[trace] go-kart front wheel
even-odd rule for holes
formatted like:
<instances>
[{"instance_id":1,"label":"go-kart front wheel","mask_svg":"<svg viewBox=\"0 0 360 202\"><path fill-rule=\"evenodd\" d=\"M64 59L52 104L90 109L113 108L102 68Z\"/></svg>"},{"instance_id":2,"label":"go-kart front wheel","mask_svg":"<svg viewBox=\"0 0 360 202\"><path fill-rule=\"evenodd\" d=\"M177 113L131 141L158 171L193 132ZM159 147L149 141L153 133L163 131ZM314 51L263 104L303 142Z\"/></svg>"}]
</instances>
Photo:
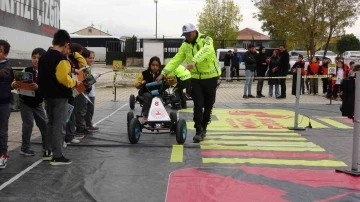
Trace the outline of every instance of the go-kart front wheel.
<instances>
[{"instance_id":1,"label":"go-kart front wheel","mask_svg":"<svg viewBox=\"0 0 360 202\"><path fill-rule=\"evenodd\" d=\"M132 118L129 124L128 133L128 138L131 144L135 144L139 141L141 133L142 128L140 122L137 118Z\"/></svg>"},{"instance_id":2,"label":"go-kart front wheel","mask_svg":"<svg viewBox=\"0 0 360 202\"><path fill-rule=\"evenodd\" d=\"M184 119L180 119L177 121L176 128L176 140L178 144L184 144L185 140L186 142L187 134L187 127L186 123Z\"/></svg>"},{"instance_id":3,"label":"go-kart front wheel","mask_svg":"<svg viewBox=\"0 0 360 202\"><path fill-rule=\"evenodd\" d=\"M134 113L131 111L130 110L127 114L127 127L129 130L129 126L130 122L134 117Z\"/></svg>"},{"instance_id":4,"label":"go-kart front wheel","mask_svg":"<svg viewBox=\"0 0 360 202\"><path fill-rule=\"evenodd\" d=\"M170 133L172 134L176 133L177 116L177 113L175 112L171 112L170 114L171 124L172 122L172 127L170 129Z\"/></svg>"},{"instance_id":5,"label":"go-kart front wheel","mask_svg":"<svg viewBox=\"0 0 360 202\"><path fill-rule=\"evenodd\" d=\"M134 110L133 109L135 108L136 100L134 95L130 95L129 101L130 109Z\"/></svg>"}]
</instances>

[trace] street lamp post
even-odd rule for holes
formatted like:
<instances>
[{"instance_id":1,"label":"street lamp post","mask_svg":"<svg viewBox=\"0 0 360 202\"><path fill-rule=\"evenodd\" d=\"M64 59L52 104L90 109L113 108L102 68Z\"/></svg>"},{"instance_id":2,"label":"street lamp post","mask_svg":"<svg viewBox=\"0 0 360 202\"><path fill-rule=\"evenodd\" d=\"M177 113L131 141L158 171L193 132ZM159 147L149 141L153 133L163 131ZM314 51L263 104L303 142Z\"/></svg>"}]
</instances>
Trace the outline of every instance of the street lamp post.
<instances>
[{"instance_id":1,"label":"street lamp post","mask_svg":"<svg viewBox=\"0 0 360 202\"><path fill-rule=\"evenodd\" d=\"M154 1L156 5L156 36L155 34L157 40L157 6L158 0L154 0Z\"/></svg>"}]
</instances>

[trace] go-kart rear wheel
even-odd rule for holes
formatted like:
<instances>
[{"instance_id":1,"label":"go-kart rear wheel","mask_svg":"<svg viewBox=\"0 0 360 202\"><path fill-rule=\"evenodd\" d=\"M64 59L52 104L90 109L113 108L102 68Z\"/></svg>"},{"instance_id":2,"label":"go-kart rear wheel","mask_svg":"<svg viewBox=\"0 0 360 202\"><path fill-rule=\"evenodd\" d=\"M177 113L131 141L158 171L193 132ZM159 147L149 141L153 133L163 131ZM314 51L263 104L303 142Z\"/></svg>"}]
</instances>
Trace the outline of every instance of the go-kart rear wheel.
<instances>
[{"instance_id":1,"label":"go-kart rear wheel","mask_svg":"<svg viewBox=\"0 0 360 202\"><path fill-rule=\"evenodd\" d=\"M176 140L178 144L184 144L185 140L186 142L187 134L187 127L186 123L184 119L180 119L177 121L176 128Z\"/></svg>"},{"instance_id":2,"label":"go-kart rear wheel","mask_svg":"<svg viewBox=\"0 0 360 202\"><path fill-rule=\"evenodd\" d=\"M170 132L171 134L175 134L176 132L177 117L177 113L175 112L170 112L170 117L172 125L171 129L170 127Z\"/></svg>"},{"instance_id":3,"label":"go-kart rear wheel","mask_svg":"<svg viewBox=\"0 0 360 202\"><path fill-rule=\"evenodd\" d=\"M127 113L127 127L129 130L129 126L130 122L134 117L134 113L130 111Z\"/></svg>"},{"instance_id":4,"label":"go-kart rear wheel","mask_svg":"<svg viewBox=\"0 0 360 202\"><path fill-rule=\"evenodd\" d=\"M134 95L130 95L129 101L130 109L134 109L135 107L136 100Z\"/></svg>"},{"instance_id":5,"label":"go-kart rear wheel","mask_svg":"<svg viewBox=\"0 0 360 202\"><path fill-rule=\"evenodd\" d=\"M132 118L129 124L128 134L128 138L131 144L135 144L139 141L141 133L142 128L141 127L140 121L136 118Z\"/></svg>"}]
</instances>

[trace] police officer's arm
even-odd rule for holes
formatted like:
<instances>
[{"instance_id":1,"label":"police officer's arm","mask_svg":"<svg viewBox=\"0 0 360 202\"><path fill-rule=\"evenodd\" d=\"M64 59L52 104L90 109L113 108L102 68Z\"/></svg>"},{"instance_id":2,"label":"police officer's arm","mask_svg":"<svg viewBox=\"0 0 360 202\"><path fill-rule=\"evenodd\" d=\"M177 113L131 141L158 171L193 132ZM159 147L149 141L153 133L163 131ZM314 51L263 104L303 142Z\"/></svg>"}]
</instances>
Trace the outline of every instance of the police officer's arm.
<instances>
[{"instance_id":1,"label":"police officer's arm","mask_svg":"<svg viewBox=\"0 0 360 202\"><path fill-rule=\"evenodd\" d=\"M162 71L161 73L164 77L165 76L169 74L175 70L177 68L178 68L181 63L185 60L186 56L183 46L184 45L181 45L178 52L169 62Z\"/></svg>"},{"instance_id":2,"label":"police officer's arm","mask_svg":"<svg viewBox=\"0 0 360 202\"><path fill-rule=\"evenodd\" d=\"M211 54L214 54L215 52L213 45L213 41L211 37L208 36L205 38L204 45L197 53L193 58L192 61L196 63L202 62L204 60Z\"/></svg>"}]
</instances>

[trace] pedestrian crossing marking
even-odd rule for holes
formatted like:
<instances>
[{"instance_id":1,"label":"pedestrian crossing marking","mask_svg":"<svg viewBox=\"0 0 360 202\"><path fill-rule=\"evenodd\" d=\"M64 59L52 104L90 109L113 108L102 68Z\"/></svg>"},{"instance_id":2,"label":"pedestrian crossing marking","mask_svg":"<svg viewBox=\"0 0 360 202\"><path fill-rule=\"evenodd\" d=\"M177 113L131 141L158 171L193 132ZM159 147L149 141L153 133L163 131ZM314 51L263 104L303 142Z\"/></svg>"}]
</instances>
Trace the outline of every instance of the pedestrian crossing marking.
<instances>
[{"instance_id":1,"label":"pedestrian crossing marking","mask_svg":"<svg viewBox=\"0 0 360 202\"><path fill-rule=\"evenodd\" d=\"M250 151L254 150L255 152L256 150L263 151L306 151L321 152L326 151L322 148L317 146L318 147L305 147L281 146L283 147L277 146L259 146L261 145L255 146L234 146L214 145L202 145L199 147L203 150L233 150Z\"/></svg>"},{"instance_id":2,"label":"pedestrian crossing marking","mask_svg":"<svg viewBox=\"0 0 360 202\"><path fill-rule=\"evenodd\" d=\"M321 117L317 118L318 119L321 121L322 121L336 128L343 129L351 129L354 127L349 126L334 120L330 118L319 118Z\"/></svg>"},{"instance_id":3,"label":"pedestrian crossing marking","mask_svg":"<svg viewBox=\"0 0 360 202\"><path fill-rule=\"evenodd\" d=\"M225 140L205 140L201 142L201 145L210 145L208 144L216 145L214 144L221 145L231 145L250 144L257 144L265 146L270 145L280 145L278 146L285 145L289 145L293 146L302 145L312 146L316 146L317 145L311 142L290 142L280 141L282 142L276 141L277 142L271 141L247 141Z\"/></svg>"},{"instance_id":4,"label":"pedestrian crossing marking","mask_svg":"<svg viewBox=\"0 0 360 202\"><path fill-rule=\"evenodd\" d=\"M172 149L171 155L170 162L174 163L175 162L183 162L183 145L174 145L173 144Z\"/></svg>"},{"instance_id":5,"label":"pedestrian crossing marking","mask_svg":"<svg viewBox=\"0 0 360 202\"><path fill-rule=\"evenodd\" d=\"M212 120L211 124L207 128L208 130L219 131L279 131L289 131L288 128L289 126L293 126L294 122L294 112L289 110L275 109L228 109L214 108L212 114L217 118ZM340 122L332 120L339 117L327 117L315 116L311 118L312 129L338 128L343 129L351 129L352 127ZM304 119L297 125L300 127L306 127L309 123L308 118L300 114L299 115L300 119ZM186 109L179 111L182 113L193 113L191 109ZM192 126L194 122L189 120L187 126L188 124L188 129L193 129Z\"/></svg>"},{"instance_id":6,"label":"pedestrian crossing marking","mask_svg":"<svg viewBox=\"0 0 360 202\"><path fill-rule=\"evenodd\" d=\"M308 166L327 167L344 167L348 166L343 162L342 161L330 160L308 160L290 159L292 160L286 159L277 159L257 158L202 158L203 163L206 164L212 163L225 164L246 164L244 163L257 164L278 165L299 166Z\"/></svg>"},{"instance_id":7,"label":"pedestrian crossing marking","mask_svg":"<svg viewBox=\"0 0 360 202\"><path fill-rule=\"evenodd\" d=\"M238 136L222 135L218 136L212 135L211 136L207 136L206 139L207 140L219 139L224 140L272 140L277 141L281 140L296 141L306 141L306 138L304 138L299 135L299 137L273 137L255 136Z\"/></svg>"},{"instance_id":8,"label":"pedestrian crossing marking","mask_svg":"<svg viewBox=\"0 0 360 202\"><path fill-rule=\"evenodd\" d=\"M273 136L298 136L300 137L301 135L297 133L293 133L277 132L272 132L274 133L268 132L257 132L251 131L247 132L241 131L237 131L231 130L233 131L223 132L217 132L209 131L205 134L207 134L207 136L211 136L228 135L256 135Z\"/></svg>"}]
</instances>

